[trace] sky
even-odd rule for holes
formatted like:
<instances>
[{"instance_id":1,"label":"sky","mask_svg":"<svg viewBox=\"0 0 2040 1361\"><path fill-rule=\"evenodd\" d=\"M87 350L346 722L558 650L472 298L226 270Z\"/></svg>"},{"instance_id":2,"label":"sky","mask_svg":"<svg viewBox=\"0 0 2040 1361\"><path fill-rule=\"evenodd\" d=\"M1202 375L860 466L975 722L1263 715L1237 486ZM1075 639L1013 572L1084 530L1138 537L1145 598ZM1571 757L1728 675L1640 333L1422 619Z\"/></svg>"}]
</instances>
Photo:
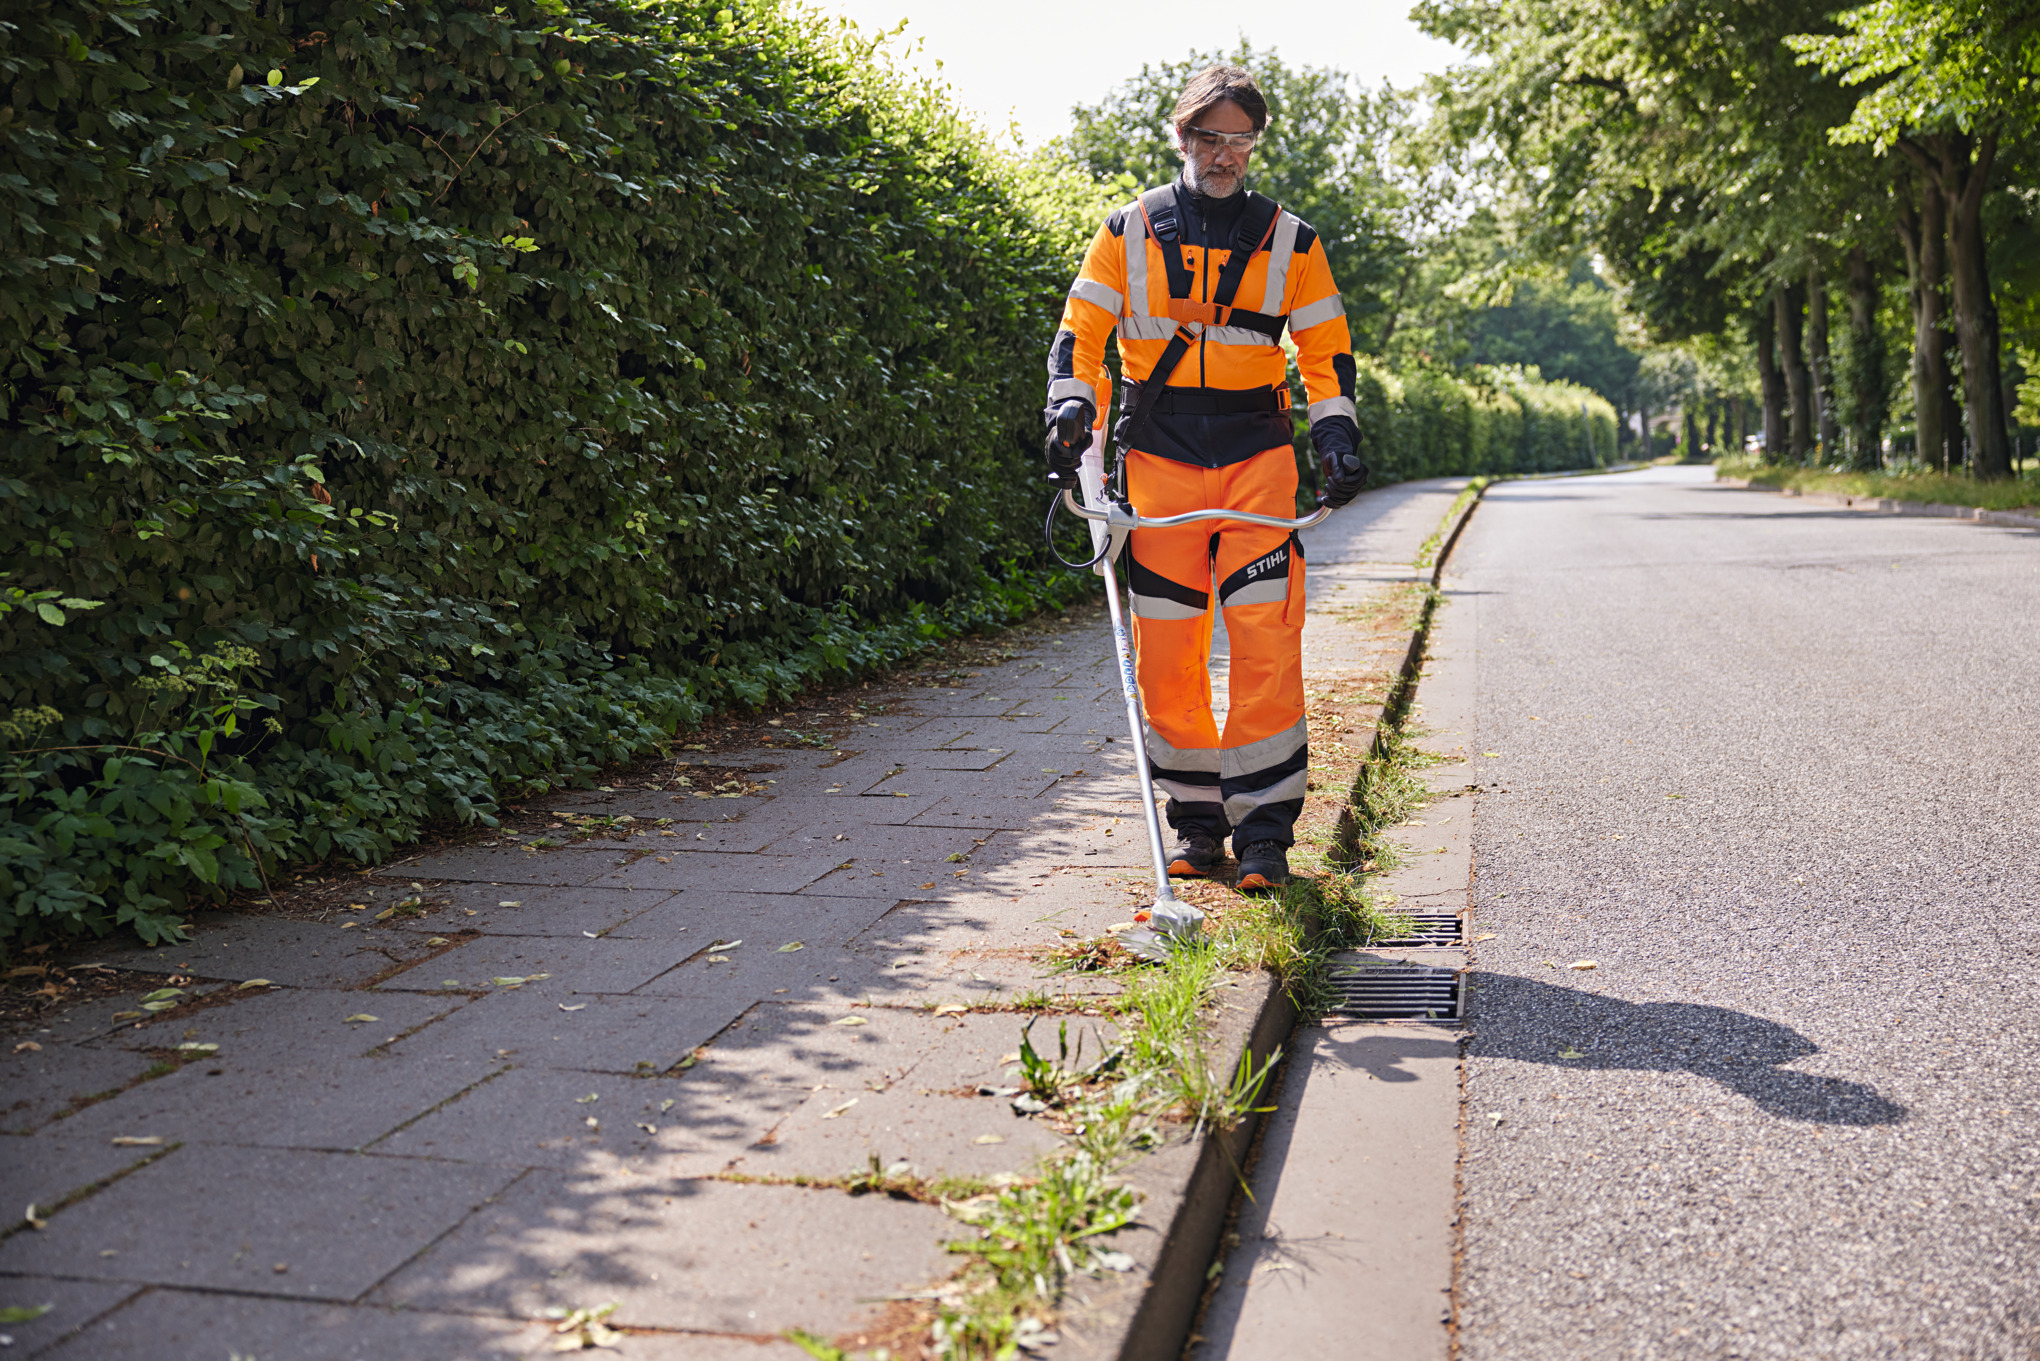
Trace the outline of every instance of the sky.
<instances>
[{"instance_id":1,"label":"sky","mask_svg":"<svg viewBox=\"0 0 2040 1361\"><path fill-rule=\"evenodd\" d=\"M1289 64L1338 67L1377 87L1384 79L1403 87L1460 59L1452 45L1426 36L1407 18L1410 0L1244 0L1175 0L1169 4L1101 4L1094 0L1030 0L1026 3L960 3L956 0L807 0L813 7L851 19L868 32L908 21L905 39L919 39L914 65L949 82L961 102L997 132L1014 122L1030 147L1066 131L1072 105L1096 102L1146 63L1181 59L1191 51L1233 47L1243 35L1257 48L1274 48Z\"/></svg>"}]
</instances>

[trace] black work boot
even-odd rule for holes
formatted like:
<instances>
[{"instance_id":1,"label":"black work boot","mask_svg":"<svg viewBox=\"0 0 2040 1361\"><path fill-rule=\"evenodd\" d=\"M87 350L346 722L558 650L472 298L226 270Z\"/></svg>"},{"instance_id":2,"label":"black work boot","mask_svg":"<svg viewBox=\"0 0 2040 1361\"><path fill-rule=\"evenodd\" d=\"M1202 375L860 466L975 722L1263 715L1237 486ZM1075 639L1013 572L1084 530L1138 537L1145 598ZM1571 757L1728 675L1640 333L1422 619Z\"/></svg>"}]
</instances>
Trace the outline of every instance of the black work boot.
<instances>
[{"instance_id":1,"label":"black work boot","mask_svg":"<svg viewBox=\"0 0 2040 1361\"><path fill-rule=\"evenodd\" d=\"M1239 873L1235 888L1244 893L1256 893L1278 891L1290 881L1285 844L1272 840L1252 842L1238 851Z\"/></svg>"},{"instance_id":2,"label":"black work boot","mask_svg":"<svg viewBox=\"0 0 2040 1361\"><path fill-rule=\"evenodd\" d=\"M1184 828L1178 830L1175 842L1169 853L1168 873L1173 877L1204 877L1210 875L1224 859L1222 840L1196 828Z\"/></svg>"}]
</instances>

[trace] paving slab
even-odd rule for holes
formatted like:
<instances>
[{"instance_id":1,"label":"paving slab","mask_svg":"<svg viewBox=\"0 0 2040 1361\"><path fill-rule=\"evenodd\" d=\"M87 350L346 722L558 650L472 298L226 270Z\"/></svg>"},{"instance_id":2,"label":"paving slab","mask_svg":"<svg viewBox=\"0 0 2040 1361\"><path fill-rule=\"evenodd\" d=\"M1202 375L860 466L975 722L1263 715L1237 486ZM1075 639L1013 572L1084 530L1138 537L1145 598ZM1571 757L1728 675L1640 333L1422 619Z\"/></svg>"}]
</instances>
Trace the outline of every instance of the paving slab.
<instances>
[{"instance_id":1,"label":"paving slab","mask_svg":"<svg viewBox=\"0 0 2040 1361\"><path fill-rule=\"evenodd\" d=\"M516 1175L502 1169L355 1154L189 1145L116 1183L50 1221L48 1229L0 1241L0 1272L28 1272L103 1281L131 1281L337 1300L357 1297L463 1219Z\"/></svg>"},{"instance_id":2,"label":"paving slab","mask_svg":"<svg viewBox=\"0 0 2040 1361\"><path fill-rule=\"evenodd\" d=\"M905 769L874 784L870 792L871 796L949 796L969 799L984 796L1034 798L1055 787L1058 782L1058 775L1031 769L998 767L988 771L939 771L924 769Z\"/></svg>"},{"instance_id":3,"label":"paving slab","mask_svg":"<svg viewBox=\"0 0 2040 1361\"><path fill-rule=\"evenodd\" d=\"M485 883L572 886L593 882L616 867L621 857L613 849L582 844L542 850L514 847L490 848L474 847L431 853L394 862L376 872L377 879L460 880Z\"/></svg>"},{"instance_id":4,"label":"paving slab","mask_svg":"<svg viewBox=\"0 0 2040 1361\"><path fill-rule=\"evenodd\" d=\"M122 1049L62 1042L53 1034L38 1036L40 1051L0 1052L0 1133L25 1134L36 1130L83 1101L117 1090L143 1075L153 1060Z\"/></svg>"},{"instance_id":5,"label":"paving slab","mask_svg":"<svg viewBox=\"0 0 2040 1361\"><path fill-rule=\"evenodd\" d=\"M470 989L488 988L494 979L549 975L542 981L579 993L628 993L662 974L694 951L696 945L656 935L639 935L627 938L485 936L443 952L380 983L372 991L378 993L401 991L443 992L454 986Z\"/></svg>"},{"instance_id":6,"label":"paving slab","mask_svg":"<svg viewBox=\"0 0 2040 1361\"><path fill-rule=\"evenodd\" d=\"M736 855L717 853L660 853L645 856L624 867L613 870L596 881L601 886L627 886L636 891L651 890L665 892L711 883L726 893L791 893L820 878L847 857L806 853L794 855Z\"/></svg>"},{"instance_id":7,"label":"paving slab","mask_svg":"<svg viewBox=\"0 0 2040 1361\"><path fill-rule=\"evenodd\" d=\"M666 1071L712 1037L745 1009L749 998L721 992L681 997L587 995L549 987L549 981L483 997L444 1021L390 1045L390 1052L400 1057L439 1057L460 1060L508 1059L514 1063L628 1074Z\"/></svg>"},{"instance_id":8,"label":"paving slab","mask_svg":"<svg viewBox=\"0 0 2040 1361\"><path fill-rule=\"evenodd\" d=\"M873 1320L881 1306L869 1302L899 1290L901 1281L939 1280L955 1268L955 1258L940 1247L959 1227L935 1208L875 1195L849 1196L835 1190L627 1177L580 1176L546 1170L533 1172L373 1292L377 1304L534 1318L550 1307L618 1301L611 1323L760 1335L798 1328L829 1337Z\"/></svg>"},{"instance_id":9,"label":"paving slab","mask_svg":"<svg viewBox=\"0 0 2040 1361\"><path fill-rule=\"evenodd\" d=\"M278 988L228 992L218 1005L125 1026L93 1045L146 1052L173 1049L181 1043L212 1043L221 1046L215 1058L222 1061L280 1063L297 1060L315 1062L365 1054L389 1037L422 1027L464 1005L464 997L377 996L366 993L320 989ZM350 1019L372 1012L376 1021Z\"/></svg>"},{"instance_id":10,"label":"paving slab","mask_svg":"<svg viewBox=\"0 0 2040 1361\"><path fill-rule=\"evenodd\" d=\"M117 968L159 974L184 974L199 978L239 981L262 977L291 986L349 987L365 982L401 960L421 952L423 947L408 937L366 932L359 926L342 934L342 917L327 921L309 921L245 914L210 914L198 923L198 939L173 946L112 948L96 954L96 960Z\"/></svg>"},{"instance_id":11,"label":"paving slab","mask_svg":"<svg viewBox=\"0 0 2040 1361\"><path fill-rule=\"evenodd\" d=\"M7 1345L12 1356L25 1357L42 1355L56 1342L81 1329L138 1293L138 1287L114 1283L73 1281L45 1277L21 1276L0 1278L0 1308L49 1308L40 1317L26 1322L0 1325L0 1333L12 1339ZM87 1350L73 1356L92 1354Z\"/></svg>"},{"instance_id":12,"label":"paving slab","mask_svg":"<svg viewBox=\"0 0 2040 1361\"><path fill-rule=\"evenodd\" d=\"M20 1224L32 1204L43 1218L64 1198L118 1175L163 1152L161 1147L114 1146L100 1131L68 1128L70 1121L62 1121L34 1135L0 1137L0 1211L0 1229Z\"/></svg>"},{"instance_id":13,"label":"paving slab","mask_svg":"<svg viewBox=\"0 0 2040 1361\"><path fill-rule=\"evenodd\" d=\"M446 1313L355 1307L190 1290L158 1289L95 1321L49 1356L62 1361L209 1361L237 1357L266 1361L505 1361L545 1354L556 1339L545 1324ZM133 1288L93 1286L100 1290Z\"/></svg>"},{"instance_id":14,"label":"paving slab","mask_svg":"<svg viewBox=\"0 0 2040 1361\"><path fill-rule=\"evenodd\" d=\"M631 937L630 922L666 901L670 894L614 888L506 886L462 883L437 887L427 895L428 915L395 923L398 930L425 937L469 931L495 935L585 938L591 936Z\"/></svg>"}]
</instances>

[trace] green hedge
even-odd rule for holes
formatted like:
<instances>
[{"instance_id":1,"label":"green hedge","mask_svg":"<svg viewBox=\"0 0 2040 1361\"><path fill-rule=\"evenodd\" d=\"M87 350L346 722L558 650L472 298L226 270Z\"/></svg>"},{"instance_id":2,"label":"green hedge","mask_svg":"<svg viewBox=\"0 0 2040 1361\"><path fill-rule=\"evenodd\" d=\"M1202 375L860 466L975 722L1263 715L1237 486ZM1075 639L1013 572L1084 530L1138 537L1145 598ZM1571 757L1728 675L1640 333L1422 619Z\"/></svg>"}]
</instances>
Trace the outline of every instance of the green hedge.
<instances>
[{"instance_id":1,"label":"green hedge","mask_svg":"<svg viewBox=\"0 0 2040 1361\"><path fill-rule=\"evenodd\" d=\"M1356 404L1363 448L1375 485L1428 477L1535 473L1602 466L1614 462L1617 421L1612 405L1592 391L1567 382L1542 380L1534 371L1483 367L1459 371L1426 365L1398 375L1375 358L1357 356ZM1299 505L1307 503L1317 482L1316 461L1301 419L1296 443L1301 479Z\"/></svg>"},{"instance_id":2,"label":"green hedge","mask_svg":"<svg viewBox=\"0 0 2040 1361\"><path fill-rule=\"evenodd\" d=\"M173 932L192 898L258 886L258 863L384 854L432 819L485 817L496 800L645 752L713 707L765 701L1080 591L1087 579L1045 569L1035 549L1040 498L1025 466L1038 429L1042 352L1081 243L1033 225L1002 163L934 92L889 77L768 5L310 0L54 0L14 10L0 26L0 363L0 738L0 940L129 926L152 940Z\"/></svg>"}]
</instances>

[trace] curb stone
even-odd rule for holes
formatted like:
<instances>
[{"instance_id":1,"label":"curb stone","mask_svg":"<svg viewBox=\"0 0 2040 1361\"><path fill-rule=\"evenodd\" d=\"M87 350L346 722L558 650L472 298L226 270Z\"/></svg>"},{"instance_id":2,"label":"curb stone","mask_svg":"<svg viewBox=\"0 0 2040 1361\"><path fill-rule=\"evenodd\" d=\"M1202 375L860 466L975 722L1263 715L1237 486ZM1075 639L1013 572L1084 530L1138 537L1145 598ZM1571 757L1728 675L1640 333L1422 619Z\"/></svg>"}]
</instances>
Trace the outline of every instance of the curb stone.
<instances>
[{"instance_id":1,"label":"curb stone","mask_svg":"<svg viewBox=\"0 0 2040 1361\"><path fill-rule=\"evenodd\" d=\"M1133 1278L1065 1308L1068 1360L1111 1357L1119 1361L1172 1361L1183 1353L1219 1254L1223 1227L1250 1170L1244 1164L1263 1117L1254 1112L1227 1131L1210 1131L1194 1143L1163 1150L1135 1164L1129 1179L1146 1194L1152 1229L1160 1234L1143 1282ZM1243 1060L1258 1068L1288 1045L1299 1018L1295 1005L1271 973L1240 981L1248 994L1221 1014L1213 1047L1223 1062L1220 1073L1235 1073ZM1422 663L1432 612L1427 608L1412 631L1398 674L1398 687L1413 685ZM1461 510L1440 544L1429 579L1435 589L1465 524L1486 493L1483 487ZM1377 756L1386 742L1387 710L1377 724L1370 753ZM1263 1092L1279 1092L1282 1073L1270 1072ZM1150 1255L1129 1242L1138 1259Z\"/></svg>"},{"instance_id":2,"label":"curb stone","mask_svg":"<svg viewBox=\"0 0 2040 1361\"><path fill-rule=\"evenodd\" d=\"M1803 491L1792 488L1773 488L1752 485L1750 479L1718 478L1714 485L1738 489L1758 490L1824 505L1909 517L1949 518L2003 527L2040 529L2040 516L1985 509L1981 507Z\"/></svg>"}]
</instances>

